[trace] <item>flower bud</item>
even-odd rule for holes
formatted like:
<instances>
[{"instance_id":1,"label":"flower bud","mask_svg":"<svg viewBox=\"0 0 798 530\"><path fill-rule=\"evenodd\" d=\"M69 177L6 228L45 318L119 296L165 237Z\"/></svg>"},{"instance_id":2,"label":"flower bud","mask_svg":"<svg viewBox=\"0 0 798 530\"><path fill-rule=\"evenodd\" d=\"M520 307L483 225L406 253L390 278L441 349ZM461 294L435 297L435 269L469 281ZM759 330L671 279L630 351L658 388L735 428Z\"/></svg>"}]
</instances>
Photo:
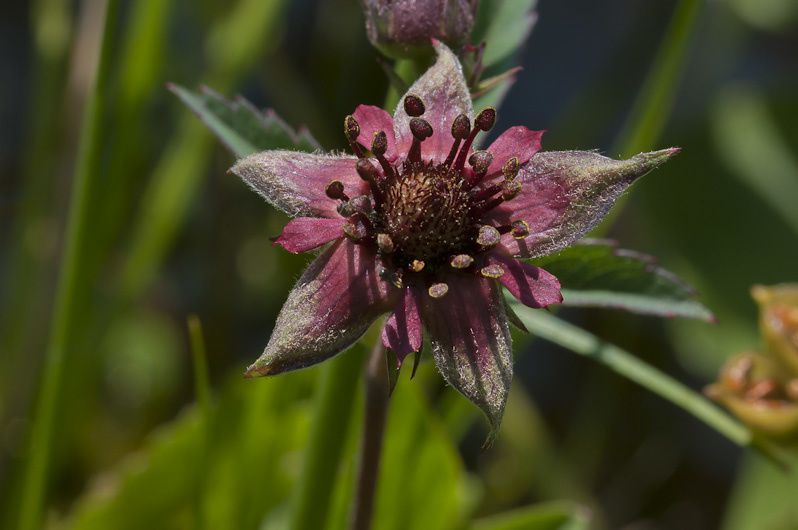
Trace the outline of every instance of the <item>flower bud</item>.
<instances>
[{"instance_id":1,"label":"flower bud","mask_svg":"<svg viewBox=\"0 0 798 530\"><path fill-rule=\"evenodd\" d=\"M431 52L431 39L439 39L451 47L456 48L466 43L473 28L478 0L362 0L368 37L371 43L386 55L395 58L411 58Z\"/></svg>"},{"instance_id":2,"label":"flower bud","mask_svg":"<svg viewBox=\"0 0 798 530\"><path fill-rule=\"evenodd\" d=\"M760 286L753 287L751 292L752 296L757 302L760 308L760 328L768 354L791 372L794 377L798 377L798 284L785 284L770 287Z\"/></svg>"},{"instance_id":3,"label":"flower bud","mask_svg":"<svg viewBox=\"0 0 798 530\"><path fill-rule=\"evenodd\" d=\"M796 380L787 380L779 366L773 360L756 353L745 353L732 358L724 365L717 382L707 387L705 391L707 395L727 408L744 423L757 432L769 437L787 442L798 438L798 402L795 398L792 387Z\"/></svg>"}]
</instances>

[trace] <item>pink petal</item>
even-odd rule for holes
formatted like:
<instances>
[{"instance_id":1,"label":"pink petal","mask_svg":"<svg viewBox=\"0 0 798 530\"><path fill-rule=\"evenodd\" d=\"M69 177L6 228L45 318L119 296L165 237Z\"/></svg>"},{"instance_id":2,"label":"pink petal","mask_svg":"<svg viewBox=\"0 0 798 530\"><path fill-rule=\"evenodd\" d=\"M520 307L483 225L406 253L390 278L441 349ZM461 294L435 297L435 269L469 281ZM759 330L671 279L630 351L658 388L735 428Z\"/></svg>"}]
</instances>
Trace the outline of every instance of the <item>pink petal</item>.
<instances>
[{"instance_id":1,"label":"pink petal","mask_svg":"<svg viewBox=\"0 0 798 530\"><path fill-rule=\"evenodd\" d=\"M382 332L382 341L386 348L389 348L395 352L400 366L406 356L410 353L420 351L422 344L422 330L421 319L418 306L417 296L412 287L404 288L404 294L394 311L387 320Z\"/></svg>"},{"instance_id":2,"label":"pink petal","mask_svg":"<svg viewBox=\"0 0 798 530\"><path fill-rule=\"evenodd\" d=\"M622 193L637 179L663 163L676 153L679 149L667 149L638 155L620 162L589 151L538 152L522 169L518 177L522 183L522 189L518 196L486 213L483 220L498 225L509 225L512 221L521 220L526 222L529 227L529 236L518 240L508 233L502 236L502 245L513 255L525 257L536 257L556 252L580 238L599 223Z\"/></svg>"},{"instance_id":3,"label":"pink petal","mask_svg":"<svg viewBox=\"0 0 798 530\"><path fill-rule=\"evenodd\" d=\"M473 121L473 112L470 94L458 59L445 44L435 41L434 46L438 55L437 62L409 88L407 94L413 94L421 98L427 110L422 117L432 125L433 135L422 142L422 159L444 161L452 145L451 125L458 114L465 114ZM394 127L399 153L405 153L413 139L409 126L410 118L404 110L404 95L398 105L394 114Z\"/></svg>"},{"instance_id":4,"label":"pink petal","mask_svg":"<svg viewBox=\"0 0 798 530\"><path fill-rule=\"evenodd\" d=\"M393 119L389 113L383 109L375 106L367 105L359 105L355 110L353 115L360 127L360 134L357 141L370 150L375 132L385 131L388 141L388 148L386 152L386 158L390 160L394 160L396 156L396 141L394 133Z\"/></svg>"},{"instance_id":5,"label":"pink petal","mask_svg":"<svg viewBox=\"0 0 798 530\"><path fill-rule=\"evenodd\" d=\"M273 242L293 253L300 253L309 251L343 236L342 228L346 221L342 216L336 219L299 217L291 220L287 223L280 235Z\"/></svg>"},{"instance_id":6,"label":"pink petal","mask_svg":"<svg viewBox=\"0 0 798 530\"><path fill-rule=\"evenodd\" d=\"M449 285L448 294L437 299L424 295L422 303L422 319L429 334L435 363L445 380L483 410L491 423L493 437L501 421L512 378L512 344L501 290L494 280L462 274L451 274L442 279Z\"/></svg>"},{"instance_id":7,"label":"pink petal","mask_svg":"<svg viewBox=\"0 0 798 530\"><path fill-rule=\"evenodd\" d=\"M247 376L270 375L316 364L350 347L368 328L374 320L394 307L401 292L380 278L375 253L363 245L357 245L344 238L325 251L311 263L290 293L278 316L271 338L262 355L247 371Z\"/></svg>"},{"instance_id":8,"label":"pink petal","mask_svg":"<svg viewBox=\"0 0 798 530\"><path fill-rule=\"evenodd\" d=\"M522 126L514 126L504 131L487 149L493 156L493 161L489 167L487 174L489 176L499 173L507 160L513 157L517 157L520 165L526 164L532 156L540 150L541 142L541 138L545 131L534 131Z\"/></svg>"},{"instance_id":9,"label":"pink petal","mask_svg":"<svg viewBox=\"0 0 798 530\"><path fill-rule=\"evenodd\" d=\"M552 304L561 303L563 299L560 290L560 282L556 277L543 269L520 261L501 251L492 251L489 256L489 262L500 264L506 272L498 279L512 295L524 304L533 308L542 308Z\"/></svg>"},{"instance_id":10,"label":"pink petal","mask_svg":"<svg viewBox=\"0 0 798 530\"><path fill-rule=\"evenodd\" d=\"M356 157L304 153L292 151L275 150L261 152L239 160L231 170L275 207L292 216L303 216L335 218L339 217L336 208L339 202L326 196L326 186L335 179L343 183L345 193L351 197L368 193L368 186L357 174L355 170Z\"/></svg>"}]
</instances>

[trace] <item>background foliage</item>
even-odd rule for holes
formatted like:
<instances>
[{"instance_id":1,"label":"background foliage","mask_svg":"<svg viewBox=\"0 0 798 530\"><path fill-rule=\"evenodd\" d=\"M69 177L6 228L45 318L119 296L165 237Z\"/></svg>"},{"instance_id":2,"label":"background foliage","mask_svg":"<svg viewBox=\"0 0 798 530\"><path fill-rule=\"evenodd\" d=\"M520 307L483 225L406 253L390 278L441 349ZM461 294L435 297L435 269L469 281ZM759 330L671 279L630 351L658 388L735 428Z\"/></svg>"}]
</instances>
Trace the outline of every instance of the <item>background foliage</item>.
<instances>
[{"instance_id":1,"label":"background foliage","mask_svg":"<svg viewBox=\"0 0 798 530\"><path fill-rule=\"evenodd\" d=\"M103 40L103 0L37 0L3 4L0 184L0 527L13 528L19 514L25 458L46 351L62 350L47 482L46 525L53 528L285 528L320 528L316 519L329 513L327 528L344 528L351 496L361 406L357 370L364 352L356 349L324 366L264 381L242 381L242 368L260 352L291 283L307 261L270 245L285 219L225 172L234 158L166 88L167 81L194 88L204 84L228 98L240 93L260 108L275 108L285 123L270 120L276 135L285 134L329 148L343 148L340 120L359 103L382 104L388 81L365 37L356 0L114 1ZM683 153L635 187L608 235L624 245L657 256L661 265L689 279L719 322L657 319L603 310L568 309L558 313L699 391L728 355L757 346L755 307L747 295L750 284L796 281L798 226L798 99L798 8L792 0L659 1L541 1L533 33L517 57L524 68L502 106L496 131L517 123L548 130L543 149L597 148L613 156L677 144ZM795 478L737 447L682 410L602 367L541 340L518 334L515 380L502 432L493 450L480 452L486 428L476 409L444 385L427 362L412 384L403 373L392 401L376 513L377 528L663 528L786 529L798 527ZM487 51L497 74L510 60L523 28L506 9L533 6L533 2L485 1L478 30L493 42ZM63 250L68 217L83 223L85 235ZM329 442L324 451L309 456L303 450L320 432ZM318 483L335 485L323 492L302 477L310 460ZM55 294L65 263L70 263L70 290ZM96 92L92 78L100 48L106 55ZM199 316L192 347L186 322L191 313ZM319 408L324 394L338 396L337 407ZM85 183L80 212L73 207L79 182ZM92 150L77 144L93 134ZM314 510L296 510L309 497ZM54 307L59 338L52 337Z\"/></svg>"}]
</instances>

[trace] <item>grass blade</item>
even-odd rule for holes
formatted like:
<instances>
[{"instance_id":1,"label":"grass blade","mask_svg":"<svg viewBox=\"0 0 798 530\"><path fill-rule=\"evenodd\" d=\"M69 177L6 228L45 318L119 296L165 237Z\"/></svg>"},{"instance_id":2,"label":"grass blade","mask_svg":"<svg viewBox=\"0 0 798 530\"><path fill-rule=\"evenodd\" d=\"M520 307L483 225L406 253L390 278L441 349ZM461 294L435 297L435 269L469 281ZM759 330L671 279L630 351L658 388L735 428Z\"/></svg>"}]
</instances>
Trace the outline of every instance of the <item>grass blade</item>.
<instances>
[{"instance_id":1,"label":"grass blade","mask_svg":"<svg viewBox=\"0 0 798 530\"><path fill-rule=\"evenodd\" d=\"M111 68L111 52L117 20L119 0L107 0L100 56L81 127L79 148L67 222L64 252L60 269L51 328L36 408L26 454L18 529L33 530L39 528L43 511L54 426L59 392L74 316L71 305L76 297L82 257L81 250L90 236L92 215L88 207L91 194L100 181L101 145L104 135L102 128L105 111L103 99Z\"/></svg>"}]
</instances>

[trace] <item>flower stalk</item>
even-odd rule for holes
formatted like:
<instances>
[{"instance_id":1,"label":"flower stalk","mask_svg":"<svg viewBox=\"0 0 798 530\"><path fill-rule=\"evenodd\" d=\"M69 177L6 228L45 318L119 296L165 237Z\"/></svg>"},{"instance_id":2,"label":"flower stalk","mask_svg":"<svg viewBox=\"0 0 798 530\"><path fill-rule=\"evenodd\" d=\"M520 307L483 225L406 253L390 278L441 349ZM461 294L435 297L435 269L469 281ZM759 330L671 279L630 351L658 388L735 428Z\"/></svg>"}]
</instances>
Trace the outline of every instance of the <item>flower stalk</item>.
<instances>
[{"instance_id":1,"label":"flower stalk","mask_svg":"<svg viewBox=\"0 0 798 530\"><path fill-rule=\"evenodd\" d=\"M390 392L386 351L381 341L377 340L372 350L365 373L365 410L360 452L360 458L355 497L353 506L351 526L352 530L368 530L371 526L376 489Z\"/></svg>"}]
</instances>

